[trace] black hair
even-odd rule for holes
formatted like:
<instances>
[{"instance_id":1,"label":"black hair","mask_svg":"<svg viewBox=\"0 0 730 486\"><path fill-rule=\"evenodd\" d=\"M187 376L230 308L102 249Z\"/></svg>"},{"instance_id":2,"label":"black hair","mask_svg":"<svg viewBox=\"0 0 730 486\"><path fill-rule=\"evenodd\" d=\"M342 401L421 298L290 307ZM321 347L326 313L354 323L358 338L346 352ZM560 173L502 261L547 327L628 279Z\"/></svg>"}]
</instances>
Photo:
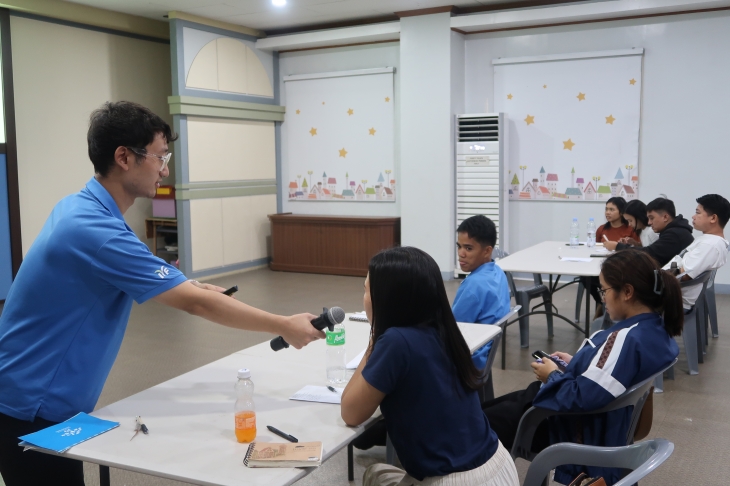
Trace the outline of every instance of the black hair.
<instances>
[{"instance_id":1,"label":"black hair","mask_svg":"<svg viewBox=\"0 0 730 486\"><path fill-rule=\"evenodd\" d=\"M107 102L100 108L92 112L87 137L89 157L94 165L95 172L102 176L107 176L114 164L114 154L117 148L122 146L144 151L145 147L154 141L155 136L160 132L169 144L179 138L172 131L171 127L160 117L147 108L137 103L125 101L118 102ZM144 156L136 153L135 157L138 161Z\"/></svg>"},{"instance_id":2,"label":"black hair","mask_svg":"<svg viewBox=\"0 0 730 486\"><path fill-rule=\"evenodd\" d=\"M669 215L673 220L676 216L676 211L674 203L670 200L666 198L661 197L653 200L646 205L647 212L663 212Z\"/></svg>"},{"instance_id":3,"label":"black hair","mask_svg":"<svg viewBox=\"0 0 730 486\"><path fill-rule=\"evenodd\" d=\"M623 216L625 211L626 205L627 204L624 198L619 196L615 196L617 197L612 197L606 201L606 205L611 204L615 205L619 212L622 224L627 225L628 223ZM604 225L604 229L609 229L612 223L608 222Z\"/></svg>"},{"instance_id":4,"label":"black hair","mask_svg":"<svg viewBox=\"0 0 730 486\"><path fill-rule=\"evenodd\" d=\"M627 203L625 208L624 213L630 215L643 224L644 228L649 227L646 205L642 201L638 200L632 200ZM640 236L643 230L644 229L635 228L636 234Z\"/></svg>"},{"instance_id":5,"label":"black hair","mask_svg":"<svg viewBox=\"0 0 730 486\"><path fill-rule=\"evenodd\" d=\"M467 233L468 236L484 246L496 247L497 231L494 222L489 218L483 215L475 215L464 220L457 228L457 233Z\"/></svg>"},{"instance_id":6,"label":"black hair","mask_svg":"<svg viewBox=\"0 0 730 486\"><path fill-rule=\"evenodd\" d=\"M377 346L378 339L391 327L409 327L422 326L436 329L445 353L456 369L461 385L468 390L478 390L482 386L480 373L472 362L470 351L453 315L445 289L440 269L431 256L419 249L411 247L399 247L381 251L369 261L369 278L372 313L371 342L373 347Z\"/></svg>"},{"instance_id":7,"label":"black hair","mask_svg":"<svg viewBox=\"0 0 730 486\"><path fill-rule=\"evenodd\" d=\"M605 282L613 289L619 290L626 285L631 285L634 290L634 295L637 300L657 312L663 314L665 331L672 337L681 335L684 322L684 314L681 289L676 277L661 269L658 263L647 253L634 248L630 248L613 254L606 258L602 265L601 273Z\"/></svg>"},{"instance_id":8,"label":"black hair","mask_svg":"<svg viewBox=\"0 0 730 486\"><path fill-rule=\"evenodd\" d=\"M722 196L715 194L708 194L696 199L696 202L701 205L706 213L711 216L713 215L717 215L719 224L723 230L730 218L730 202Z\"/></svg>"}]
</instances>

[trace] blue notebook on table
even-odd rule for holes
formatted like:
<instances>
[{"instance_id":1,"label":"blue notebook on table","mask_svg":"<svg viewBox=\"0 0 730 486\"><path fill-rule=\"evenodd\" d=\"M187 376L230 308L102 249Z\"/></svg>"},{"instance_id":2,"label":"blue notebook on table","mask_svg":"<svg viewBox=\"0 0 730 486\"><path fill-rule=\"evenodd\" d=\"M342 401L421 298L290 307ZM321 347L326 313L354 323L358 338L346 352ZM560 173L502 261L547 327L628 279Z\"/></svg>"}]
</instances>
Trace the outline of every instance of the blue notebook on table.
<instances>
[{"instance_id":1,"label":"blue notebook on table","mask_svg":"<svg viewBox=\"0 0 730 486\"><path fill-rule=\"evenodd\" d=\"M74 446L117 427L120 423L100 419L82 412L64 422L55 425L34 433L19 437L21 441L19 445L27 448L44 449L60 454Z\"/></svg>"}]
</instances>

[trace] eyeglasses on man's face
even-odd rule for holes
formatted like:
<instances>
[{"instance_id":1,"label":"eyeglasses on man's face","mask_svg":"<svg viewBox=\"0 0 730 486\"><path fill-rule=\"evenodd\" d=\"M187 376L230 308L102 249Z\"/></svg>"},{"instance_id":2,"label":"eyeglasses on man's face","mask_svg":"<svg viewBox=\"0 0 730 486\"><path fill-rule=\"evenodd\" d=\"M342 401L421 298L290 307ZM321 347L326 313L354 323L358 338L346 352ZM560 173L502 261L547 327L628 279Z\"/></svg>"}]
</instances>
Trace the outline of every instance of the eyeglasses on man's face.
<instances>
[{"instance_id":1,"label":"eyeglasses on man's face","mask_svg":"<svg viewBox=\"0 0 730 486\"><path fill-rule=\"evenodd\" d=\"M151 153L147 153L145 149L138 149L130 147L126 147L131 151L136 154L140 156L144 156L144 157L148 156L156 158L161 162L161 166L159 170L160 172L164 171L170 160L173 154L169 152L166 155L162 156L155 154Z\"/></svg>"}]
</instances>

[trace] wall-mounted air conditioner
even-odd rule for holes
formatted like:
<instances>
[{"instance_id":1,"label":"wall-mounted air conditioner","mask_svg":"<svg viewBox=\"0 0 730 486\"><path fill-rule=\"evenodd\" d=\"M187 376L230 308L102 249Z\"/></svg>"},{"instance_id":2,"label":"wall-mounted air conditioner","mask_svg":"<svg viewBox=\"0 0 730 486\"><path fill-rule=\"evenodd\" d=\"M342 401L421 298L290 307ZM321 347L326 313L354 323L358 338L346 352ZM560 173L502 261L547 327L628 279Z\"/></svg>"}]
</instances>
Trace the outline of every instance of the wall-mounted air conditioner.
<instances>
[{"instance_id":1,"label":"wall-mounted air conditioner","mask_svg":"<svg viewBox=\"0 0 730 486\"><path fill-rule=\"evenodd\" d=\"M456 116L456 218L457 226L465 219L473 215L482 214L493 220L497 228L497 246L508 252L508 234L507 230L508 216L507 145L507 119L504 113L493 114L468 114ZM458 267L458 256L455 272L455 278L463 278L466 274Z\"/></svg>"}]
</instances>

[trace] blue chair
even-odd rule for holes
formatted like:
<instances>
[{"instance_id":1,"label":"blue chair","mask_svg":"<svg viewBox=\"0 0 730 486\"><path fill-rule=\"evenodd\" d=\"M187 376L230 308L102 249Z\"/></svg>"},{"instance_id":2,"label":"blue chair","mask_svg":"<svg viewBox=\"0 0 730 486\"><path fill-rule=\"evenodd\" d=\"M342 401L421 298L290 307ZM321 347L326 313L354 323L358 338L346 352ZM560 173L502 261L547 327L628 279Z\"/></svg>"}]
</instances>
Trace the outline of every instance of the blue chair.
<instances>
[{"instance_id":1,"label":"blue chair","mask_svg":"<svg viewBox=\"0 0 730 486\"><path fill-rule=\"evenodd\" d=\"M656 469L672 455L674 448L674 444L664 439L654 439L636 444L620 447L600 447L566 443L556 444L547 448L535 457L528 470L523 486L540 486L547 483L547 478L551 470L561 465L572 464L618 468L632 471L613 486L632 486Z\"/></svg>"}]
</instances>

